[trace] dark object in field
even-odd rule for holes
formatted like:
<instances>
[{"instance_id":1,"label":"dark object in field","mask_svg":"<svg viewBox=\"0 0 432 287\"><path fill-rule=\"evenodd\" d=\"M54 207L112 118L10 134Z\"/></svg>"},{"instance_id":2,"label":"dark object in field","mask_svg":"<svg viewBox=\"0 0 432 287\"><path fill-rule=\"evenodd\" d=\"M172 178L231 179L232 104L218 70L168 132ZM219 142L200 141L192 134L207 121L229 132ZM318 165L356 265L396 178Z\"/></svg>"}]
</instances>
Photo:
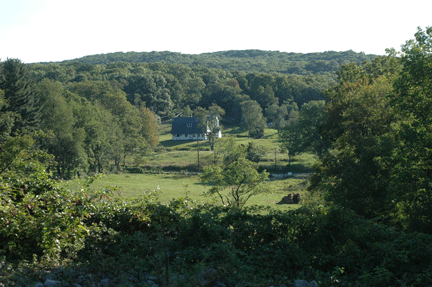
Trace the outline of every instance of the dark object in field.
<instances>
[{"instance_id":1,"label":"dark object in field","mask_svg":"<svg viewBox=\"0 0 432 287\"><path fill-rule=\"evenodd\" d=\"M301 199L301 195L298 193L291 193L286 196L283 197L281 201L276 204L297 204L299 203Z\"/></svg>"}]
</instances>

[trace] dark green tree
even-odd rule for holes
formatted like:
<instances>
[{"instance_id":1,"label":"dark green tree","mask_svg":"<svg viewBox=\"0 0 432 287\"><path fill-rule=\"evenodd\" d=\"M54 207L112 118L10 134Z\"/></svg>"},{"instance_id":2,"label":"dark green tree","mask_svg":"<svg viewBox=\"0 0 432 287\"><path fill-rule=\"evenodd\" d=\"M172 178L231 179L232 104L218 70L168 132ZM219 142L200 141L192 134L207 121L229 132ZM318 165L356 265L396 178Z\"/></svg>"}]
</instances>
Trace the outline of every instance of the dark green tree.
<instances>
[{"instance_id":1,"label":"dark green tree","mask_svg":"<svg viewBox=\"0 0 432 287\"><path fill-rule=\"evenodd\" d=\"M128 78L128 84L125 88L129 101L138 107L145 106L151 109L151 111L160 116L172 116L173 113L174 103L171 98L170 93L167 87L167 82L162 74L147 74L143 75L135 76Z\"/></svg>"},{"instance_id":2,"label":"dark green tree","mask_svg":"<svg viewBox=\"0 0 432 287\"><path fill-rule=\"evenodd\" d=\"M345 87L334 93L329 94L329 102L325 120L321 128L321 134L325 142L330 148L329 152L320 153L321 163L312 181L312 190L323 192L327 200L341 205L369 218L386 215L394 209L394 200L388 191L388 175L389 169L380 164L381 159L389 155L393 142L391 132L391 125L394 120L393 110L389 104L388 95L392 90L391 81L384 77L380 77L370 84L367 80L359 80L357 82L341 84Z\"/></svg>"},{"instance_id":3,"label":"dark green tree","mask_svg":"<svg viewBox=\"0 0 432 287\"><path fill-rule=\"evenodd\" d=\"M264 131L266 124L266 120L263 115L261 106L256 101L252 100L248 100L241 103L242 118L243 124L245 128L248 132L250 137L256 138L260 138L264 136Z\"/></svg>"},{"instance_id":4,"label":"dark green tree","mask_svg":"<svg viewBox=\"0 0 432 287\"><path fill-rule=\"evenodd\" d=\"M3 109L7 104L7 103L4 97L4 91L0 89L0 143L1 143L11 136L13 126L15 121L18 115L14 112L7 111L3 111Z\"/></svg>"},{"instance_id":5,"label":"dark green tree","mask_svg":"<svg viewBox=\"0 0 432 287\"><path fill-rule=\"evenodd\" d=\"M288 110L286 105L278 106L278 104L274 103L266 108L265 112L267 120L272 123L272 128L277 129L278 133L279 133L282 128L286 125L286 122L288 114Z\"/></svg>"},{"instance_id":6,"label":"dark green tree","mask_svg":"<svg viewBox=\"0 0 432 287\"><path fill-rule=\"evenodd\" d=\"M398 203L397 220L403 224L409 231L432 232L432 186L431 182L432 176L432 106L432 26L423 30L419 27L414 39L408 41L402 47L401 61L402 65L402 70L394 85L395 90L391 97L393 107L400 120L394 127L396 139L396 145L393 151L391 160L388 164L392 167L390 177L390 189L397 199Z\"/></svg>"},{"instance_id":7,"label":"dark green tree","mask_svg":"<svg viewBox=\"0 0 432 287\"><path fill-rule=\"evenodd\" d=\"M266 149L263 147L254 143L255 142L249 142L245 148L246 158L248 160L256 163L260 163L259 162L263 156L264 157L267 153Z\"/></svg>"},{"instance_id":8,"label":"dark green tree","mask_svg":"<svg viewBox=\"0 0 432 287\"><path fill-rule=\"evenodd\" d=\"M40 111L39 100L36 89L25 64L23 64L19 59L7 59L6 61L0 64L0 88L4 93L4 99L7 103L1 109L0 113L12 112L19 116L15 120L12 128L12 132L20 132L24 130L30 131L35 130L39 127L40 115Z\"/></svg>"},{"instance_id":9,"label":"dark green tree","mask_svg":"<svg viewBox=\"0 0 432 287\"><path fill-rule=\"evenodd\" d=\"M63 84L48 79L44 79L37 85L41 96L41 129L45 132L45 136L38 138L41 143L41 148L54 156L55 163L55 167L57 171L57 176L62 179L66 177L70 178L72 172L82 169L86 170L88 158L85 151L85 130L76 126L77 119L74 116L73 110L74 104L66 100L65 95L66 91Z\"/></svg>"},{"instance_id":10,"label":"dark green tree","mask_svg":"<svg viewBox=\"0 0 432 287\"><path fill-rule=\"evenodd\" d=\"M323 154L325 151L325 146L320 133L320 129L324 119L325 105L325 101L310 101L302 106L297 119L295 108L291 109L292 118L291 118L289 123L284 127L279 135L279 137L282 142L282 149L288 152L290 163L293 156L303 152L310 152L319 155Z\"/></svg>"}]
</instances>

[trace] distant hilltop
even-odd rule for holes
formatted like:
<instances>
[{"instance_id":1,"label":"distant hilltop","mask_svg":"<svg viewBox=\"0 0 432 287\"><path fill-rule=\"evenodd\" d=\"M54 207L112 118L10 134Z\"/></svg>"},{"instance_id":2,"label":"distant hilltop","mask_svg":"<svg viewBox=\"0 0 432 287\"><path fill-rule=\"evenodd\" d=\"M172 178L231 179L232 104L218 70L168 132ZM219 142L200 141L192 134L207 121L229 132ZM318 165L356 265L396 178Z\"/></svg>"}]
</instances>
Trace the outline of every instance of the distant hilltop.
<instances>
[{"instance_id":1,"label":"distant hilltop","mask_svg":"<svg viewBox=\"0 0 432 287\"><path fill-rule=\"evenodd\" d=\"M369 54L355 52L351 50L339 52L333 51L301 54L303 53L293 53L274 51L252 50L231 50L218 52L197 54L185 54L174 52L165 51L159 52L119 52L103 54L91 55L71 60L63 61L61 63L79 62L85 64L109 64L115 62L144 63L156 63L160 62L185 65L190 67L197 66L202 66L208 68L234 71L292 74L306 75L311 74L333 73L339 70L341 65L353 62L357 64L371 60L378 56Z\"/></svg>"}]
</instances>

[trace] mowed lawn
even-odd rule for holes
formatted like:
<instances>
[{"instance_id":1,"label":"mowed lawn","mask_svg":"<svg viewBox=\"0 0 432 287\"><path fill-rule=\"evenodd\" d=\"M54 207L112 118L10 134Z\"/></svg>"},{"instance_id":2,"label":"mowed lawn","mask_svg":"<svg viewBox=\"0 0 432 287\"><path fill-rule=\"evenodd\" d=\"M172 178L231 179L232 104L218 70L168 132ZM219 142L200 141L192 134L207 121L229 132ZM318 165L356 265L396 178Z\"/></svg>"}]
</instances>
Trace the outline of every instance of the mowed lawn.
<instances>
[{"instance_id":1,"label":"mowed lawn","mask_svg":"<svg viewBox=\"0 0 432 287\"><path fill-rule=\"evenodd\" d=\"M93 182L90 186L91 189L114 189L114 196L126 198L138 198L149 192L153 192L157 191L160 202L167 204L173 199L186 196L187 195L194 200L200 203L207 203L220 204L220 199L217 197L209 197L204 194L210 187L199 182L199 175L180 173L141 174L124 174L107 174ZM275 203L281 201L282 197L292 192L298 192L304 196L307 182L306 179L289 178L282 180L270 180L266 182L266 189L270 192L257 195L251 198L247 205L261 205L270 206L282 210L286 210L299 207L296 205L280 205ZM78 179L63 182L62 186L71 189L78 189L84 187L84 182Z\"/></svg>"}]
</instances>

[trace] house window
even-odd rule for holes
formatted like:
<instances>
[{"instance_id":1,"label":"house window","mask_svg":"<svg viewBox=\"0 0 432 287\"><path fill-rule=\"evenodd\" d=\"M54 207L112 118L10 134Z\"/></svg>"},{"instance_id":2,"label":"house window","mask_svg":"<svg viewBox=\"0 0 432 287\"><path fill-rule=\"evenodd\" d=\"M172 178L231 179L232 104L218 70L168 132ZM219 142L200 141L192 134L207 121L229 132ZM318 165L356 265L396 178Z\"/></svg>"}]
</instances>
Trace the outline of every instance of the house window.
<instances>
[{"instance_id":1,"label":"house window","mask_svg":"<svg viewBox=\"0 0 432 287\"><path fill-rule=\"evenodd\" d=\"M177 137L180 137L180 134L177 134Z\"/></svg>"},{"instance_id":2,"label":"house window","mask_svg":"<svg viewBox=\"0 0 432 287\"><path fill-rule=\"evenodd\" d=\"M189 123L188 122L187 127L192 127L192 125L193 124Z\"/></svg>"}]
</instances>

